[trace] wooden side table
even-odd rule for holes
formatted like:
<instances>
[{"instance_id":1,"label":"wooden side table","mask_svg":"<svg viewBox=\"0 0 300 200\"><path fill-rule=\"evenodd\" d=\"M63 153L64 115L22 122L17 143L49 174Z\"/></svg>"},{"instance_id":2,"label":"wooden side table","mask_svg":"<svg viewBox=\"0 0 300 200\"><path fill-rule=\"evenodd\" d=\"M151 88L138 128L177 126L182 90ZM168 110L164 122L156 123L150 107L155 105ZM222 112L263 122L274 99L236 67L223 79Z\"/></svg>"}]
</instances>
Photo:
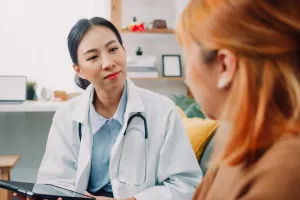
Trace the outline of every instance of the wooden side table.
<instances>
[{"instance_id":1,"label":"wooden side table","mask_svg":"<svg viewBox=\"0 0 300 200\"><path fill-rule=\"evenodd\" d=\"M0 156L0 179L5 180L10 180L10 170L13 168L20 158L20 156L18 155L15 155L11 156ZM12 193L6 190L0 189L0 200L11 200L12 198Z\"/></svg>"}]
</instances>

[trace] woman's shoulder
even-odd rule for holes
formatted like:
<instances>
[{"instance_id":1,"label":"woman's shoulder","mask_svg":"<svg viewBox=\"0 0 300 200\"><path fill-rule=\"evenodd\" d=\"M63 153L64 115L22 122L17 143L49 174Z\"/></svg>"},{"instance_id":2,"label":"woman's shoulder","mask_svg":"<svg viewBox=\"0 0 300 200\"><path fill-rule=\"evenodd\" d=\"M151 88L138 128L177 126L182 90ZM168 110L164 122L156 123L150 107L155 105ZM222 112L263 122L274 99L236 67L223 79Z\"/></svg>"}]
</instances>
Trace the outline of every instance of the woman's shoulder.
<instances>
[{"instance_id":1,"label":"woman's shoulder","mask_svg":"<svg viewBox=\"0 0 300 200\"><path fill-rule=\"evenodd\" d=\"M300 173L298 173L300 169L300 134L293 135L291 134L287 134L283 136L265 152L258 162L255 169L259 172L260 170L267 172L271 175L272 173L277 175L284 174L286 176L281 178L284 178L282 179L294 176L299 176L299 185L300 183Z\"/></svg>"},{"instance_id":2,"label":"woman's shoulder","mask_svg":"<svg viewBox=\"0 0 300 200\"><path fill-rule=\"evenodd\" d=\"M259 165L261 169L266 167L273 168L279 170L280 170L280 167L286 168L288 167L295 168L293 167L297 165L300 167L300 134L287 134L283 136L264 153L259 162L258 167ZM299 168L296 170L300 170L300 168Z\"/></svg>"},{"instance_id":3,"label":"woman's shoulder","mask_svg":"<svg viewBox=\"0 0 300 200\"><path fill-rule=\"evenodd\" d=\"M300 195L299 184L300 186L300 172L299 174L300 166L300 135L293 135L289 134L284 136L277 142L270 147L261 157L250 171L250 179L251 185L248 196L259 197L271 198L280 199L292 199L299 195Z\"/></svg>"},{"instance_id":4,"label":"woman's shoulder","mask_svg":"<svg viewBox=\"0 0 300 200\"><path fill-rule=\"evenodd\" d=\"M300 183L300 135L285 135L260 156L258 160L250 165L242 164L235 167L231 167L226 165L219 166L218 170L210 170L204 178L202 182L199 186L195 194L194 199L205 199L212 188L212 185L218 185L217 189L219 192L232 187L236 189L236 195L243 197L240 199L255 199L259 200L266 199L283 199L288 200L297 199L300 195L300 191L299 187ZM219 182L227 179L227 183L225 184ZM212 192L216 191L215 186Z\"/></svg>"},{"instance_id":5,"label":"woman's shoulder","mask_svg":"<svg viewBox=\"0 0 300 200\"><path fill-rule=\"evenodd\" d=\"M264 176L269 175L268 179L273 179L274 177L279 176L283 179L287 179L286 181L290 181L288 179L292 177L297 176L299 177L299 185L300 183L300 173L298 173L300 169L300 134L295 135L287 134L283 136L266 151L260 158L255 165L255 175L263 174Z\"/></svg>"}]
</instances>

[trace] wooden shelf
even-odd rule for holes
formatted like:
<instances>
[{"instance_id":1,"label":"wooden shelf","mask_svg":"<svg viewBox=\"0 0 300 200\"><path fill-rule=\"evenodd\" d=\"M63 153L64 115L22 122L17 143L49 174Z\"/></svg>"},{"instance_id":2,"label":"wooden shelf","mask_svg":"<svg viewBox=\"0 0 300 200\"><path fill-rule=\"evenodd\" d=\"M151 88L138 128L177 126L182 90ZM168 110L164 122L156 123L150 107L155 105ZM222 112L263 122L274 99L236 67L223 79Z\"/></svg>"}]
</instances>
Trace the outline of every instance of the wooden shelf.
<instances>
[{"instance_id":1,"label":"wooden shelf","mask_svg":"<svg viewBox=\"0 0 300 200\"><path fill-rule=\"evenodd\" d=\"M132 33L143 34L147 33L145 34L149 33L147 34L151 33L158 34L173 34L174 32L174 30L172 29L146 29L145 31L139 32L141 31L134 32L130 30L126 29L121 29L121 33Z\"/></svg>"},{"instance_id":2,"label":"wooden shelf","mask_svg":"<svg viewBox=\"0 0 300 200\"><path fill-rule=\"evenodd\" d=\"M184 77L128 77L132 80L169 80L180 81L184 81Z\"/></svg>"}]
</instances>

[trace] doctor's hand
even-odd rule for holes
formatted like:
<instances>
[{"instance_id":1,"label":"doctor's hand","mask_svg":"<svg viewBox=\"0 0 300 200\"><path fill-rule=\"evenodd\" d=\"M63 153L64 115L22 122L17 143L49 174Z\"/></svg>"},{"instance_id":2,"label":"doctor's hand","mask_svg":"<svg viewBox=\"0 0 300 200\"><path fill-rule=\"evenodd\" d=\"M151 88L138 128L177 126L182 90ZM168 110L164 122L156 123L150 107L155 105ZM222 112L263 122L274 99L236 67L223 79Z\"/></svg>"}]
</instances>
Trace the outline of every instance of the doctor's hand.
<instances>
[{"instance_id":1,"label":"doctor's hand","mask_svg":"<svg viewBox=\"0 0 300 200\"><path fill-rule=\"evenodd\" d=\"M115 200L117 199L102 196L94 196L90 194L87 192L86 191L85 195L93 197L97 200ZM119 199L122 200L136 200L133 196L132 198L124 199Z\"/></svg>"},{"instance_id":2,"label":"doctor's hand","mask_svg":"<svg viewBox=\"0 0 300 200\"><path fill-rule=\"evenodd\" d=\"M96 196L89 194L91 193L85 192L85 195L88 196L93 197L97 200L116 200L113 198L101 196Z\"/></svg>"},{"instance_id":3,"label":"doctor's hand","mask_svg":"<svg viewBox=\"0 0 300 200\"><path fill-rule=\"evenodd\" d=\"M28 197L22 195L17 193L13 193L13 197L19 200L34 200L34 198ZM57 200L62 200L62 198L58 198Z\"/></svg>"},{"instance_id":4,"label":"doctor's hand","mask_svg":"<svg viewBox=\"0 0 300 200\"><path fill-rule=\"evenodd\" d=\"M13 197L19 200L35 200L33 198L27 197L17 193L13 193Z\"/></svg>"}]
</instances>

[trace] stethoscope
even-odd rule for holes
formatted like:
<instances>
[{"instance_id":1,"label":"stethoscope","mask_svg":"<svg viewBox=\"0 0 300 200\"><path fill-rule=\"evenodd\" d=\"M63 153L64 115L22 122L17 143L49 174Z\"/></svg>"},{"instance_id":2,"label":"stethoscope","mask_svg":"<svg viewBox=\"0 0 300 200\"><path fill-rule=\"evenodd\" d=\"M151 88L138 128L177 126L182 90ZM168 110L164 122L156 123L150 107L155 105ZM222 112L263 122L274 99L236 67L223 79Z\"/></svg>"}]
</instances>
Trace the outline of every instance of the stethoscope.
<instances>
[{"instance_id":1,"label":"stethoscope","mask_svg":"<svg viewBox=\"0 0 300 200\"><path fill-rule=\"evenodd\" d=\"M127 122L127 126L123 134L123 135L121 143L121 150L118 164L117 171L117 178L120 183L126 184L130 184L136 186L140 186L145 183L146 179L147 171L147 152L146 141L148 138L148 131L146 118L139 112L138 112L129 117L129 118ZM143 120L144 126L144 132L145 146L144 144L145 150L145 167L144 165L145 171L143 181L140 183L135 183L128 181L122 180L121 181L119 177L120 167L120 163L122 156L123 149L125 136L126 136L127 130L131 121L136 117L140 118ZM82 134L82 128L81 130L82 123L79 123L78 130L79 138L81 142Z\"/></svg>"}]
</instances>

